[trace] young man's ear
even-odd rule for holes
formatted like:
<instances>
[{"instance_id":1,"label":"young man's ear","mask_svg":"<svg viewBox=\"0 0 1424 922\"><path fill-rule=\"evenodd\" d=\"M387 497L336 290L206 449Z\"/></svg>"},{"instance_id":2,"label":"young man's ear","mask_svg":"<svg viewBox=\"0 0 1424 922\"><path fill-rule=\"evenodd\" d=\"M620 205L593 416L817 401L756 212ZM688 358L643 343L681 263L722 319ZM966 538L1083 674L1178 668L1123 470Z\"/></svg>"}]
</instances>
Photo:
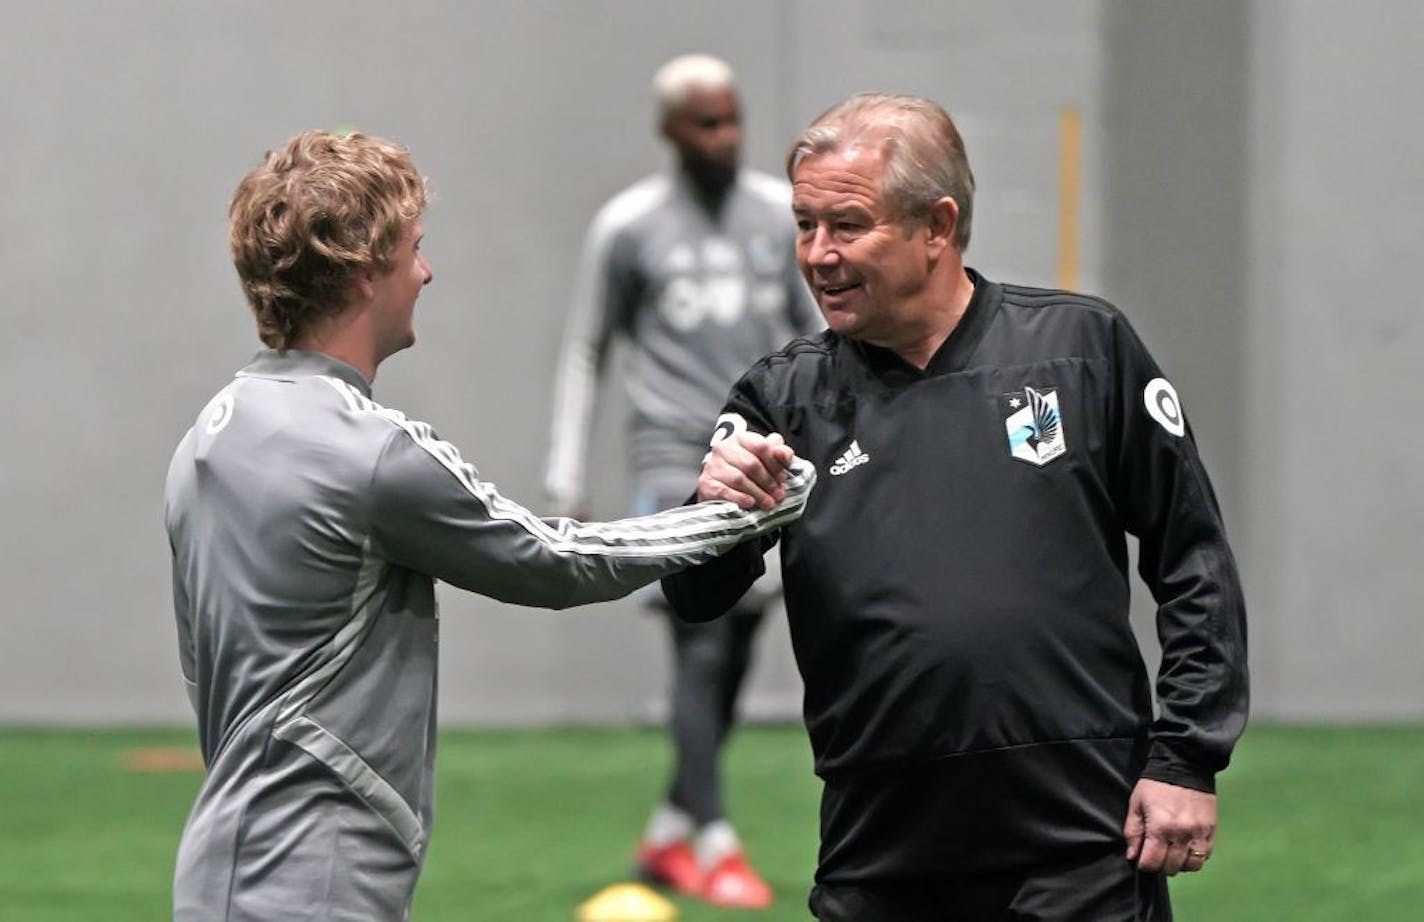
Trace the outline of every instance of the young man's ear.
<instances>
[{"instance_id":1,"label":"young man's ear","mask_svg":"<svg viewBox=\"0 0 1424 922\"><path fill-rule=\"evenodd\" d=\"M374 297L374 288L370 272L365 269L356 269L353 278L353 291L359 301L371 301Z\"/></svg>"}]
</instances>

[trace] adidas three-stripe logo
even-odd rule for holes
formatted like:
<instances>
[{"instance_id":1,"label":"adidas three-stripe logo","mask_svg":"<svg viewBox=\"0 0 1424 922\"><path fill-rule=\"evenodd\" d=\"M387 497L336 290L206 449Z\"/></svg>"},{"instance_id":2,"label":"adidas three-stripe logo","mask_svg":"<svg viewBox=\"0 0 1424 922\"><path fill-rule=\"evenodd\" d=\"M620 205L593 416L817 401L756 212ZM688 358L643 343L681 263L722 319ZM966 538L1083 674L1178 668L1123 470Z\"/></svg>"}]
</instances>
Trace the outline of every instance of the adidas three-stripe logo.
<instances>
[{"instance_id":1,"label":"adidas three-stripe logo","mask_svg":"<svg viewBox=\"0 0 1424 922\"><path fill-rule=\"evenodd\" d=\"M828 469L833 476L839 476L862 464L867 463L870 459L870 455L859 448L858 441L853 440L847 451L840 456Z\"/></svg>"}]
</instances>

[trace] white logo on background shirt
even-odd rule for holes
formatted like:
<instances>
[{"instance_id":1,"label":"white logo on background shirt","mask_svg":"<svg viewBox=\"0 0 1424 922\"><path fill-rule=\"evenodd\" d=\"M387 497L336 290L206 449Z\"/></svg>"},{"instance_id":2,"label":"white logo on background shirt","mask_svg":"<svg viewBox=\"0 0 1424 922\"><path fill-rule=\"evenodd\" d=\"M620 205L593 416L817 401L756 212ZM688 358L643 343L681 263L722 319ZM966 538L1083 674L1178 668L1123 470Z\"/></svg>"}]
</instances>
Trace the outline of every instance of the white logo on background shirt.
<instances>
[{"instance_id":1,"label":"white logo on background shirt","mask_svg":"<svg viewBox=\"0 0 1424 922\"><path fill-rule=\"evenodd\" d=\"M689 333L710 322L727 328L739 322L746 312L749 296L747 279L743 273L743 254L731 239L715 236L704 239L696 247L686 243L677 245L661 264L661 272L667 280L657 298L659 314L678 332Z\"/></svg>"},{"instance_id":2,"label":"white logo on background shirt","mask_svg":"<svg viewBox=\"0 0 1424 922\"><path fill-rule=\"evenodd\" d=\"M702 248L702 258L704 267L711 273L735 273L741 271L742 259L740 251L731 241L718 237L712 237L703 241Z\"/></svg>"},{"instance_id":3,"label":"white logo on background shirt","mask_svg":"<svg viewBox=\"0 0 1424 922\"><path fill-rule=\"evenodd\" d=\"M741 319L745 311L747 296L746 280L739 275L717 275L701 279L690 276L680 276L669 280L658 302L660 312L670 326L681 332L691 332L707 322L714 322L724 327L732 326Z\"/></svg>"},{"instance_id":4,"label":"white logo on background shirt","mask_svg":"<svg viewBox=\"0 0 1424 922\"><path fill-rule=\"evenodd\" d=\"M753 271L760 275L769 276L778 275L784 268L790 249L768 234L759 234L752 237L747 244L747 252Z\"/></svg>"}]
</instances>

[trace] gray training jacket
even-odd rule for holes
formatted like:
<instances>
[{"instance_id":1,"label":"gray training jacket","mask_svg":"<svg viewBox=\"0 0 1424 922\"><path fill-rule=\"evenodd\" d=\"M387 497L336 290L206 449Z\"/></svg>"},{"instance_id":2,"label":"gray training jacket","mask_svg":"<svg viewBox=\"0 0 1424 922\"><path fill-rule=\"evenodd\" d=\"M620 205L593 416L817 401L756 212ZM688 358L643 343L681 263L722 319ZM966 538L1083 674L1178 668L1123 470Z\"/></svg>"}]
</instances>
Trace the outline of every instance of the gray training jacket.
<instances>
[{"instance_id":1,"label":"gray training jacket","mask_svg":"<svg viewBox=\"0 0 1424 922\"><path fill-rule=\"evenodd\" d=\"M323 918L333 904L385 919L403 917L423 858L431 824L437 658L436 579L509 603L556 608L615 598L799 516L815 471L798 467L787 500L771 511L744 512L727 503L708 503L605 524L538 517L503 497L427 425L372 402L368 384L356 370L319 352L262 352L207 404L174 453L166 483L166 509L181 667L196 714L207 776L185 827L175 877L175 919ZM343 808L362 825L362 835L323 839L319 813L328 806ZM391 860L363 862L362 850L391 849Z\"/></svg>"},{"instance_id":2,"label":"gray training jacket","mask_svg":"<svg viewBox=\"0 0 1424 922\"><path fill-rule=\"evenodd\" d=\"M650 176L615 196L601 208L586 234L558 363L545 489L558 510L578 509L585 498L585 470L600 376L615 341L622 340L630 347L625 382L631 414L631 462L639 484L657 497L672 496L679 502L690 493L707 446L707 434L735 381L763 356L778 349L794 337L823 329L824 323L796 264L790 187L785 181L743 168L718 209L709 212L681 173Z\"/></svg>"}]
</instances>

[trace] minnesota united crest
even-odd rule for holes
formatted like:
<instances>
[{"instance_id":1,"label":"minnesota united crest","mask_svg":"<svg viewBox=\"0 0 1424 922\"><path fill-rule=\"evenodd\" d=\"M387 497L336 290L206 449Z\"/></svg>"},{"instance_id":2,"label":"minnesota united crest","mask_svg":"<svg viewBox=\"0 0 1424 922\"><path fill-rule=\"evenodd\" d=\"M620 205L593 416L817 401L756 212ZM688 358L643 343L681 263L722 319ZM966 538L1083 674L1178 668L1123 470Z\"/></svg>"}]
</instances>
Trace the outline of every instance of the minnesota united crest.
<instances>
[{"instance_id":1,"label":"minnesota united crest","mask_svg":"<svg viewBox=\"0 0 1424 922\"><path fill-rule=\"evenodd\" d=\"M1001 399L1005 412L1009 414L1005 420L1009 450L1012 457L1041 467L1067 451L1065 432L1056 389L1026 387L1022 393L1005 394Z\"/></svg>"}]
</instances>

